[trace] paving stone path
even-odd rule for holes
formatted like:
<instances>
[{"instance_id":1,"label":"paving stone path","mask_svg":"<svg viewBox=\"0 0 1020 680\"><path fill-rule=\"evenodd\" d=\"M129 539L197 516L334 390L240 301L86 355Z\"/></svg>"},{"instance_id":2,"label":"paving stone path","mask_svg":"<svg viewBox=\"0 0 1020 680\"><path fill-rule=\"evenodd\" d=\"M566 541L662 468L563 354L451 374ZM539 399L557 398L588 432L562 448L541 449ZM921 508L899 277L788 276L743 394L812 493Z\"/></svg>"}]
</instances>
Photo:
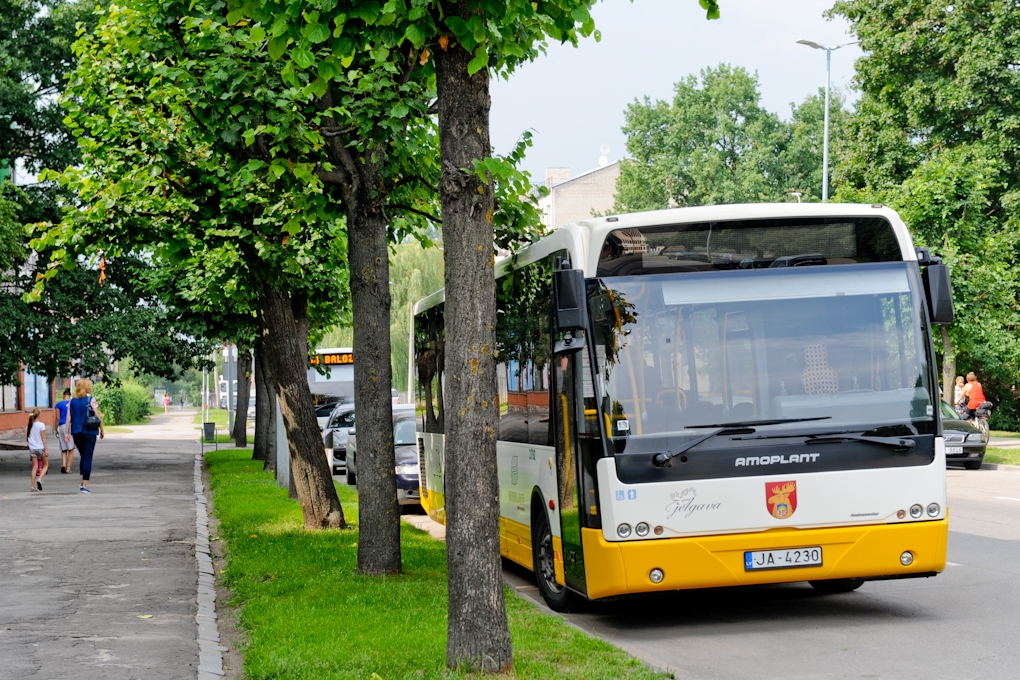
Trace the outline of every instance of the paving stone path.
<instances>
[{"instance_id":1,"label":"paving stone path","mask_svg":"<svg viewBox=\"0 0 1020 680\"><path fill-rule=\"evenodd\" d=\"M30 492L28 451L0 451L0 678L39 679L65 678L113 680L143 678L197 678L202 669L202 680L220 675L212 584L212 568L208 553L208 517L203 493L194 410L174 410L126 433L110 434L96 445L90 495L79 493L78 460L71 475L60 473L59 447L50 435L51 467L42 492Z\"/></svg>"}]
</instances>

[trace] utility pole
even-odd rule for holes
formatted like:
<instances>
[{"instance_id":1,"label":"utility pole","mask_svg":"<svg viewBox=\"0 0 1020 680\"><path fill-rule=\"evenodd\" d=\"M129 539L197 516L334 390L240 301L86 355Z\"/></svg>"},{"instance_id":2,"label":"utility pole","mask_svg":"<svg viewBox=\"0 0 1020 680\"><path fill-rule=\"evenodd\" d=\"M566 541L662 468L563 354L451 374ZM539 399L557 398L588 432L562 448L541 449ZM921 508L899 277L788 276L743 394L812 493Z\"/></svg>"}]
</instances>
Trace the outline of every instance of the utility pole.
<instances>
[{"instance_id":1,"label":"utility pole","mask_svg":"<svg viewBox=\"0 0 1020 680\"><path fill-rule=\"evenodd\" d=\"M828 173L830 114L831 64L831 56L832 52L846 46L858 44L860 41L853 41L829 47L807 40L798 40L797 43L816 49L824 50L826 54L826 77L824 123L823 144L823 168L822 191L822 201L827 203L829 186Z\"/></svg>"}]
</instances>

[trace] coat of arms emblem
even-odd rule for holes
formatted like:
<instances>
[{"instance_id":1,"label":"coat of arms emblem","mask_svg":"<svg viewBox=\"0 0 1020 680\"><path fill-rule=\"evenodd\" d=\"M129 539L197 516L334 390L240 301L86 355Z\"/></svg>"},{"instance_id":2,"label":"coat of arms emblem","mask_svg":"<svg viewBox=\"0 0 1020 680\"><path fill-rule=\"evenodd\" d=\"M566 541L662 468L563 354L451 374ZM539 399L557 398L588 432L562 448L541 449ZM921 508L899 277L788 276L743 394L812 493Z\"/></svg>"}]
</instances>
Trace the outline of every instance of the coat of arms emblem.
<instances>
[{"instance_id":1,"label":"coat of arms emblem","mask_svg":"<svg viewBox=\"0 0 1020 680\"><path fill-rule=\"evenodd\" d=\"M766 499L768 509L772 516L778 519L788 519L795 511L797 506L796 485L796 481L789 481L785 482L774 482L766 484Z\"/></svg>"}]
</instances>

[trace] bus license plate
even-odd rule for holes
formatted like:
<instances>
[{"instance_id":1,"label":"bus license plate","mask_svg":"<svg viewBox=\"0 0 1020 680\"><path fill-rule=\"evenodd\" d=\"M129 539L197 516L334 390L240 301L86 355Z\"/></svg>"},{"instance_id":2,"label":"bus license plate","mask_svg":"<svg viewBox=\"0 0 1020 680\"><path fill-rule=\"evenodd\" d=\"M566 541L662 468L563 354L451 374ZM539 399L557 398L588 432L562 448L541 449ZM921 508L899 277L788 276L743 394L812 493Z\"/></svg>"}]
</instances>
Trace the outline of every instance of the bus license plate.
<instances>
[{"instance_id":1,"label":"bus license plate","mask_svg":"<svg viewBox=\"0 0 1020 680\"><path fill-rule=\"evenodd\" d=\"M745 551L745 571L790 568L822 565L822 550L820 546L790 549L758 551Z\"/></svg>"},{"instance_id":2,"label":"bus license plate","mask_svg":"<svg viewBox=\"0 0 1020 680\"><path fill-rule=\"evenodd\" d=\"M959 454L963 454L963 446L947 446L945 450L947 455Z\"/></svg>"}]
</instances>

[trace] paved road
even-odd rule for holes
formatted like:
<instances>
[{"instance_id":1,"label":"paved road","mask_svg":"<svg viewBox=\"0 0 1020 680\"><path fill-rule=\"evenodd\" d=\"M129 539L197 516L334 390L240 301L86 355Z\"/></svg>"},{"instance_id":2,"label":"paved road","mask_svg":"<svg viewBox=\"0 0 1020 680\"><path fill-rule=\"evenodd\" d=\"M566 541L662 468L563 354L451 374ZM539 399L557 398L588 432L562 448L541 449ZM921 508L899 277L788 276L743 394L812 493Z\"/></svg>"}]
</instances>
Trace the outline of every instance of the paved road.
<instances>
[{"instance_id":1,"label":"paved road","mask_svg":"<svg viewBox=\"0 0 1020 680\"><path fill-rule=\"evenodd\" d=\"M568 617L573 623L682 678L710 679L893 678L898 680L1017 679L1020 672L1020 472L948 470L948 483L951 519L947 570L936 578L866 583L859 591L843 595L819 596L806 584L697 591L623 601ZM519 592L537 598L536 587L518 588ZM520 583L519 576L510 575L511 582Z\"/></svg>"},{"instance_id":2,"label":"paved road","mask_svg":"<svg viewBox=\"0 0 1020 680\"><path fill-rule=\"evenodd\" d=\"M194 456L197 446L192 411L174 411L133 429L132 434L110 434L96 446L90 496L78 493L77 459L74 475L61 475L59 452L51 456L51 467L42 493L29 493L28 452L0 451L0 679L74 679L196 678L198 658L195 619L197 575L193 551L195 533Z\"/></svg>"}]
</instances>

